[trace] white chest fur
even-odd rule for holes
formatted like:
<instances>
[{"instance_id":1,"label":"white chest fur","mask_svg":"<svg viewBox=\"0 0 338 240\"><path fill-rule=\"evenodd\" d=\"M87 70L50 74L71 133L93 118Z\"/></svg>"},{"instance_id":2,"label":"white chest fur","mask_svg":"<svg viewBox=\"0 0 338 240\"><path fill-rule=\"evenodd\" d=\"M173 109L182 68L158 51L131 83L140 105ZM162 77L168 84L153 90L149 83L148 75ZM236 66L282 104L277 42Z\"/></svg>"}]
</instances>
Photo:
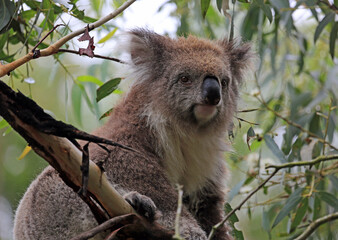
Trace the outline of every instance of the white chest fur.
<instances>
[{"instance_id":1,"label":"white chest fur","mask_svg":"<svg viewBox=\"0 0 338 240\"><path fill-rule=\"evenodd\" d=\"M164 167L167 173L168 177L172 184L178 184L183 185L184 193L191 194L207 186L208 181L220 181L222 177L220 174L222 166L224 163L223 153L226 149L226 145L218 133L212 136L208 135L204 135L196 133L192 134L185 134L181 131L177 131L170 129L162 128L159 133L161 136L160 146L162 150L163 162Z\"/></svg>"}]
</instances>

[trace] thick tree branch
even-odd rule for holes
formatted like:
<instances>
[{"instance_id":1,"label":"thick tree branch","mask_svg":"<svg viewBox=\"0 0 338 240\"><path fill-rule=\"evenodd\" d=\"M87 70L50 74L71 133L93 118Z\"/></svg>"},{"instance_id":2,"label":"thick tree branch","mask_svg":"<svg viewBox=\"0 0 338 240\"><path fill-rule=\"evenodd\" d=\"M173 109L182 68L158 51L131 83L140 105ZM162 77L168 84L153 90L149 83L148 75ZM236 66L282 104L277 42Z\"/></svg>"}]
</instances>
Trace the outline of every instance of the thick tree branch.
<instances>
[{"instance_id":1,"label":"thick tree branch","mask_svg":"<svg viewBox=\"0 0 338 240\"><path fill-rule=\"evenodd\" d=\"M81 171L82 161L82 155L87 152L81 149L75 139L79 137L91 142L102 143L120 147L122 151L134 151L135 155L140 153L127 147L80 131L72 126L53 119L48 115L33 101L20 93L17 93L0 80L0 114L29 144L36 153L46 160L49 164L55 168L64 182L77 193L82 186L83 171ZM128 239L132 237L136 239L162 240L171 239L173 232L164 228L155 222L149 222L145 219L135 214L127 215L134 212L133 208L124 199L111 185L102 169L93 162L88 159L88 195L78 194L88 205L99 223L106 222L97 228L93 229L86 234L95 234L110 229L109 225L114 223L117 228L109 238ZM109 217L123 216L105 222ZM84 237L89 235L80 235L81 239L88 239ZM60 129L55 132L55 128Z\"/></svg>"},{"instance_id":2,"label":"thick tree branch","mask_svg":"<svg viewBox=\"0 0 338 240\"><path fill-rule=\"evenodd\" d=\"M86 28L82 28L80 29L75 31L67 35L60 39L56 42L45 49L41 50L39 56L49 56L53 54L57 53L61 46L62 46L67 42L75 37L80 35L80 34L84 33ZM22 57L10 63L3 65L0 64L0 77L2 77L9 73L20 66L26 63L34 58L34 52L30 51L29 53ZM110 20L114 18L121 13L133 3L137 0L128 0L117 9L113 12L93 23L88 26L89 30L92 30L102 25Z\"/></svg>"},{"instance_id":3,"label":"thick tree branch","mask_svg":"<svg viewBox=\"0 0 338 240\"><path fill-rule=\"evenodd\" d=\"M27 102L32 101L24 98L23 94L13 92L4 82L0 81L0 114L20 135L24 137L31 147L36 152L58 171L65 183L77 192L82 185L82 174L81 170L82 158L82 153L69 139L46 134L35 128L26 121L19 117L22 112L28 118L36 119L38 114L38 110L30 112L30 109L22 109L18 106L26 106ZM116 216L134 212L132 208L118 193L111 185L108 181L106 176L96 164L90 161L89 166L89 175L88 190L94 198L96 198L110 216Z\"/></svg>"},{"instance_id":4,"label":"thick tree branch","mask_svg":"<svg viewBox=\"0 0 338 240\"><path fill-rule=\"evenodd\" d=\"M304 240L308 238L319 226L325 223L336 220L338 219L338 212L336 212L331 214L330 214L323 217L317 219L309 225L303 233L294 240Z\"/></svg>"}]
</instances>

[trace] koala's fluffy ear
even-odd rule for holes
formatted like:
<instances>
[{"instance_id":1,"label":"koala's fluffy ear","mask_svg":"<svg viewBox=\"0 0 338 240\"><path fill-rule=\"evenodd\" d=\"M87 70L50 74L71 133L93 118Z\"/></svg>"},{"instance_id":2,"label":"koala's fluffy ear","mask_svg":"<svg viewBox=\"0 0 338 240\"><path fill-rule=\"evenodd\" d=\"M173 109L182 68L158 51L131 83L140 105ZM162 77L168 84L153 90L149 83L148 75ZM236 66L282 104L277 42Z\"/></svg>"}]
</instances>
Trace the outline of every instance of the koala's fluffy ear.
<instances>
[{"instance_id":1,"label":"koala's fluffy ear","mask_svg":"<svg viewBox=\"0 0 338 240\"><path fill-rule=\"evenodd\" d=\"M220 42L229 58L231 66L231 70L233 75L237 81L241 82L244 73L245 73L249 70L253 70L254 61L256 57L252 49L252 45L249 43L242 43L238 40L235 40L229 41L226 39Z\"/></svg>"},{"instance_id":2,"label":"koala's fluffy ear","mask_svg":"<svg viewBox=\"0 0 338 240\"><path fill-rule=\"evenodd\" d=\"M155 62L159 60L163 53L165 49L166 39L168 39L162 36L151 31L139 28L141 29L135 29L129 32L130 39L128 49L130 53L132 62L136 65L147 64L147 63L152 64L155 60Z\"/></svg>"}]
</instances>

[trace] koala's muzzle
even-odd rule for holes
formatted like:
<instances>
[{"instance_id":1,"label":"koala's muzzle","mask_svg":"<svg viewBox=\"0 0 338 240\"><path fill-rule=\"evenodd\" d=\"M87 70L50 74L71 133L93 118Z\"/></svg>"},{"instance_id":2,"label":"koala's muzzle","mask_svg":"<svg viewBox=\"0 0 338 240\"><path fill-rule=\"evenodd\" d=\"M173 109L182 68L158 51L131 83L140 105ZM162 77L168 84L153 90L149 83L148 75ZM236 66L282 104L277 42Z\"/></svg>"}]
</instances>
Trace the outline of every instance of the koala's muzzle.
<instances>
[{"instance_id":1,"label":"koala's muzzle","mask_svg":"<svg viewBox=\"0 0 338 240\"><path fill-rule=\"evenodd\" d=\"M205 104L212 105L216 105L220 102L221 98L221 90L220 85L217 79L212 77L206 77L203 82L202 87L202 96Z\"/></svg>"}]
</instances>

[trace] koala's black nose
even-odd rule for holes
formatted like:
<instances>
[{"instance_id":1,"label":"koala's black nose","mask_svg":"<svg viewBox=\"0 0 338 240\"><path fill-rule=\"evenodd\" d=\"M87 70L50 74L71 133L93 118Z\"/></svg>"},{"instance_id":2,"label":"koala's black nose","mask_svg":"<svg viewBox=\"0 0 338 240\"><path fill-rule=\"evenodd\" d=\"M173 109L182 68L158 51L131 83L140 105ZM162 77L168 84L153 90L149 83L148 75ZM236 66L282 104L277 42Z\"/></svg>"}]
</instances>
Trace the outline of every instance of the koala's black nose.
<instances>
[{"instance_id":1,"label":"koala's black nose","mask_svg":"<svg viewBox=\"0 0 338 240\"><path fill-rule=\"evenodd\" d=\"M220 90L221 91L219 83L217 79L212 77L206 77L203 82L202 87L202 94L204 101L205 104L212 105L216 105L220 102L221 96Z\"/></svg>"}]
</instances>

